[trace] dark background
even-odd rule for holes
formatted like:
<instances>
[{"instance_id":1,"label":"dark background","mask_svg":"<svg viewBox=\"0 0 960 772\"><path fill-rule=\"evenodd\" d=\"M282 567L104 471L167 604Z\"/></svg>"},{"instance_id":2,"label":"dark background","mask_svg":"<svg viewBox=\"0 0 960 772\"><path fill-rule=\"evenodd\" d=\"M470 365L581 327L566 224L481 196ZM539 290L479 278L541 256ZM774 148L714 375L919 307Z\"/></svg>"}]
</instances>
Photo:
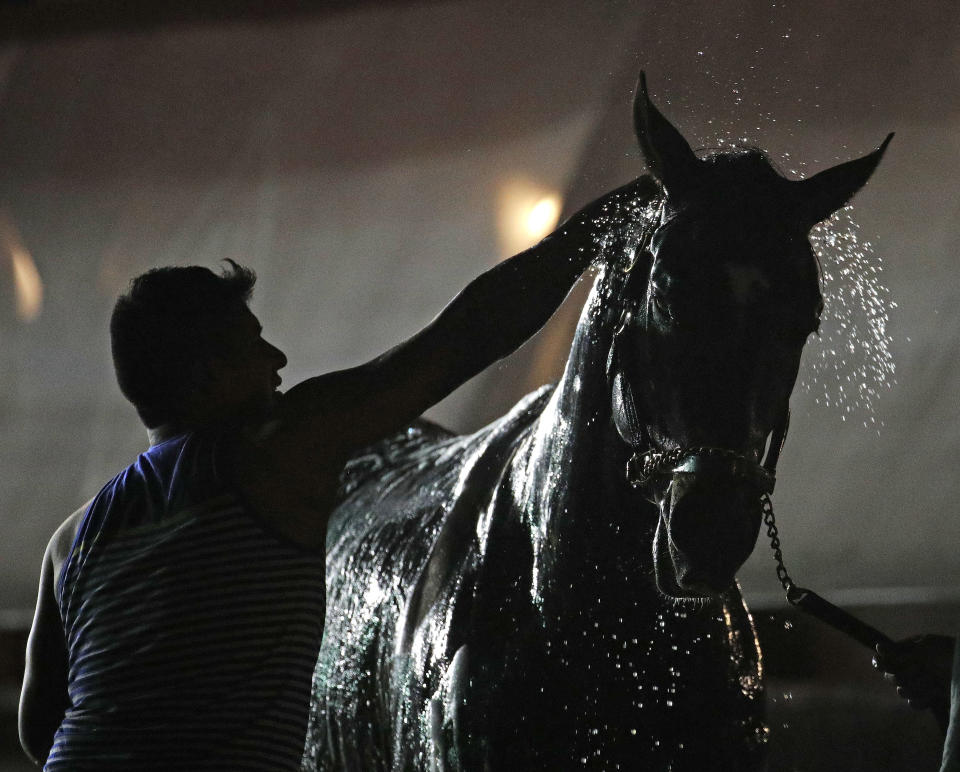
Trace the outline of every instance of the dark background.
<instances>
[{"instance_id":1,"label":"dark background","mask_svg":"<svg viewBox=\"0 0 960 772\"><path fill-rule=\"evenodd\" d=\"M471 277L525 244L509 224L543 195L556 195L567 212L643 170L631 135L629 105L637 70L645 68L653 96L697 148L746 141L768 149L786 171L807 174L870 150L891 130L898 133L875 177L832 231L845 234L851 216L868 265L879 266L894 375L866 401L855 399L856 362L829 354L864 338L863 311L840 314L840 300L858 300L837 254L823 255L832 279L824 337L809 344L775 499L788 566L799 582L815 588L898 637L922 630L955 631L960 621L956 458L960 457L959 283L960 215L960 11L953 0L906 2L829 1L552 2L118 3L78 1L0 4L0 618L4 732L10 736L23 628L28 625L43 548L53 529L145 445L144 433L113 382L106 330L112 300L132 276L158 263L205 264L231 257L256 269L261 279L253 305L271 338L289 354L286 385L316 372L359 363L416 331ZM936 732L927 717L909 712L870 673L868 652L783 611L768 548L762 541L741 574L766 645L771 684L776 769L936 769ZM560 369L582 289L539 337L442 403L430 415L461 431L479 427ZM42 307L17 311L31 264L43 288ZM847 318L861 321L851 336L839 326Z\"/></svg>"}]
</instances>

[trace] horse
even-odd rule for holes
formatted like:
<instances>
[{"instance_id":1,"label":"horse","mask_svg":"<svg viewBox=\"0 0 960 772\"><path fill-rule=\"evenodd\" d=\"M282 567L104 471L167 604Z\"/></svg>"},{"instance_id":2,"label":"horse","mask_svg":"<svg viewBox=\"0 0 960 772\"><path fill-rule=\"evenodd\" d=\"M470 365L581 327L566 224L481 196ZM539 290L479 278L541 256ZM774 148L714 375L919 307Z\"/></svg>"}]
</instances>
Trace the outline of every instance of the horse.
<instances>
[{"instance_id":1,"label":"horse","mask_svg":"<svg viewBox=\"0 0 960 772\"><path fill-rule=\"evenodd\" d=\"M749 770L763 768L769 733L764 717L763 656L735 575L756 544L805 341L817 330L823 306L818 265L808 240L809 229L848 202L876 168L890 138L873 152L803 180L787 180L756 148L698 155L651 101L642 76L634 101L634 130L649 172L638 196L610 219L633 223L598 273L583 310L561 380L525 396L510 412L474 434L459 437L424 419L350 460L327 537L327 626L314 677L303 770L566 770L570 769Z\"/></svg>"}]
</instances>

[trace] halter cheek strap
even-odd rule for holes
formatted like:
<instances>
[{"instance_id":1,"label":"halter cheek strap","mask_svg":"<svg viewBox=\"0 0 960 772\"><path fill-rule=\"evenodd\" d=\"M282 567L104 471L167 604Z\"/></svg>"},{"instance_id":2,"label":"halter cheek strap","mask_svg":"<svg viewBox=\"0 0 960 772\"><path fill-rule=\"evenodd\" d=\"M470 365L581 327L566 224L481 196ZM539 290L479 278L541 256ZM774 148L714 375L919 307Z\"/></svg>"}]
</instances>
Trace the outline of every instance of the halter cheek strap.
<instances>
[{"instance_id":1,"label":"halter cheek strap","mask_svg":"<svg viewBox=\"0 0 960 772\"><path fill-rule=\"evenodd\" d=\"M624 313L619 330L615 333L608 357L607 366L607 376L611 391L613 419L616 428L621 437L629 446L634 448L649 444L645 437L645 433L636 404L636 398L630 381L624 374L624 363L619 340L632 321L633 311L628 309Z\"/></svg>"},{"instance_id":2,"label":"halter cheek strap","mask_svg":"<svg viewBox=\"0 0 960 772\"><path fill-rule=\"evenodd\" d=\"M645 433L632 384L624 375L625 354L621 350L620 339L632 322L637 311L635 307L628 307L624 312L620 325L613 339L606 368L611 390L613 422L622 439L631 447L636 449L646 447L646 451L637 450L627 462L626 479L633 488L646 487L657 474L694 473L709 470L725 473L734 477L751 479L763 493L772 493L775 485L777 464L784 445L790 422L789 407L785 408L771 434L765 459L759 464L752 458L731 449L711 447L684 448L666 452L656 450ZM630 368L631 373L638 368Z\"/></svg>"},{"instance_id":3,"label":"halter cheek strap","mask_svg":"<svg viewBox=\"0 0 960 772\"><path fill-rule=\"evenodd\" d=\"M777 464L783 448L789 428L791 412L788 405L784 410L779 421L775 426L771 434L767 450L766 457L762 463L762 466L766 471L775 476Z\"/></svg>"}]
</instances>

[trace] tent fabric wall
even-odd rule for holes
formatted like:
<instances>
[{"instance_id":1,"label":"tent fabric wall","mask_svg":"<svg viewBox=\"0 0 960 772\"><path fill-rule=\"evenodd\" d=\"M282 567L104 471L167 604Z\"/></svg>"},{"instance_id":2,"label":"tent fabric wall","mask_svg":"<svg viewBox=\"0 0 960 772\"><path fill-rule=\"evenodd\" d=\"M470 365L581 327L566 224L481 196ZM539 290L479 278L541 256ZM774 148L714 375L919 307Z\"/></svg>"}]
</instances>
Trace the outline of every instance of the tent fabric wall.
<instances>
[{"instance_id":1,"label":"tent fabric wall","mask_svg":"<svg viewBox=\"0 0 960 772\"><path fill-rule=\"evenodd\" d=\"M113 383L106 332L112 300L131 276L156 264L214 264L227 256L252 266L261 277L254 303L269 336L289 354L286 385L312 373L353 364L375 355L426 323L463 284L501 257L496 208L505 186L517 181L562 193L567 211L643 170L630 134L629 99L637 69L645 66L654 96L696 146L743 136L810 171L870 150L891 129L898 134L875 178L856 200L854 216L884 262L884 279L897 305L889 317L898 381L877 400L878 434L798 393L776 501L789 566L799 580L829 591L900 597L910 589L951 594L960 588L958 478L952 467L960 452L957 259L960 235L957 201L960 56L956 4L931 0L907 15L902 4L693 2L679 7L643 2L460 2L343 5L334 13L267 21L172 25L132 32L109 30L2 44L0 63L0 209L37 266L45 291L41 315L29 324L16 317L9 234L0 249L0 608L30 607L44 544L55 526L144 445L143 431ZM478 427L557 369L576 310L566 309L534 342L448 399L430 415L460 430ZM763 543L742 573L756 598L776 589Z\"/></svg>"}]
</instances>

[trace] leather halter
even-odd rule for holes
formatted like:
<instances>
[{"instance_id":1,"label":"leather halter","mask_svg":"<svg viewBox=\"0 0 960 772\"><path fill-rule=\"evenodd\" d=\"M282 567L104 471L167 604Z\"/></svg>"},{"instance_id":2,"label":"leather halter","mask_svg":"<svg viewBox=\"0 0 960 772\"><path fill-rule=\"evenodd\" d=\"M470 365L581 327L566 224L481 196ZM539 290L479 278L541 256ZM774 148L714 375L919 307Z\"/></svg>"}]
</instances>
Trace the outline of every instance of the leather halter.
<instances>
[{"instance_id":1,"label":"leather halter","mask_svg":"<svg viewBox=\"0 0 960 772\"><path fill-rule=\"evenodd\" d=\"M734 477L752 479L759 489L763 518L777 565L777 576L785 591L789 603L873 649L881 642L894 649L896 644L886 635L823 598L813 591L795 584L785 569L770 496L775 486L777 465L786 439L790 420L789 406L785 407L770 435L764 460L760 463L735 450L712 447L683 448L670 451L658 451L644 431L631 385L623 375L618 348L618 338L632 320L633 314L643 315L644 329L648 325L647 309L635 302L623 304L624 309L620 324L614 334L607 360L606 372L613 405L613 419L619 434L634 451L626 465L626 481L634 488L647 488L657 477L706 471L726 473ZM637 264L635 260L626 270L631 271Z\"/></svg>"},{"instance_id":2,"label":"leather halter","mask_svg":"<svg viewBox=\"0 0 960 772\"><path fill-rule=\"evenodd\" d=\"M786 406L770 435L765 458L759 463L752 457L732 449L707 446L702 446L664 451L655 448L644 430L631 384L625 379L620 362L618 339L636 315L642 316L644 329L649 325L646 308L640 309L637 303L626 304L621 321L612 341L607 363L607 376L612 394L614 423L621 436L635 451L626 463L626 480L631 487L640 489L649 486L656 477L683 473L692 474L706 472L722 474L751 481L762 494L771 494L775 488L777 464L784 445L790 422L790 409ZM636 449L645 445L647 450Z\"/></svg>"},{"instance_id":3,"label":"leather halter","mask_svg":"<svg viewBox=\"0 0 960 772\"><path fill-rule=\"evenodd\" d=\"M776 480L776 466L785 441L791 412L787 408L771 433L765 459L759 464L753 458L731 449L706 446L680 449L664 452L651 448L645 451L635 451L626 464L626 478L631 487L643 488L649 485L656 477L681 473L692 474L705 472L725 474L730 477L747 479L753 482L761 494L773 494Z\"/></svg>"}]
</instances>

